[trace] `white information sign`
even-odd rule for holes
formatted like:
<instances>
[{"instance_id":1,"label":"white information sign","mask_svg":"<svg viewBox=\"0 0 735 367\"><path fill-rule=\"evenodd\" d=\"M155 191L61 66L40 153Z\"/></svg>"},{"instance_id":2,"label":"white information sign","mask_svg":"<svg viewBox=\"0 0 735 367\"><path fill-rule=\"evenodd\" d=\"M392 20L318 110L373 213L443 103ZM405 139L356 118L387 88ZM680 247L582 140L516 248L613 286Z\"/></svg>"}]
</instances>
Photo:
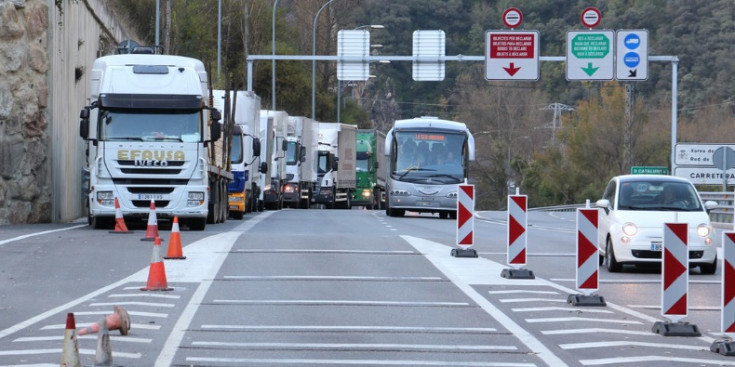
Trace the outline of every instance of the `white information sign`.
<instances>
[{"instance_id":1,"label":"white information sign","mask_svg":"<svg viewBox=\"0 0 735 367\"><path fill-rule=\"evenodd\" d=\"M413 33L413 55L415 59L412 69L412 73L414 81L443 81L445 74L445 64L443 60L445 53L445 33L441 30L420 30ZM427 61L421 59L430 59Z\"/></svg>"},{"instance_id":2,"label":"white information sign","mask_svg":"<svg viewBox=\"0 0 735 367\"><path fill-rule=\"evenodd\" d=\"M689 180L696 185L722 185L725 179L727 179L727 185L735 185L735 169L730 169L726 171L721 170L715 167L676 167L674 171L674 176L685 178Z\"/></svg>"},{"instance_id":3,"label":"white information sign","mask_svg":"<svg viewBox=\"0 0 735 367\"><path fill-rule=\"evenodd\" d=\"M366 30L340 30L338 33L338 49L337 54L341 57L359 57L362 61L346 61L338 60L338 67L337 72L338 80L359 81L366 81L369 77L369 63L368 58L370 55L370 33Z\"/></svg>"},{"instance_id":4,"label":"white information sign","mask_svg":"<svg viewBox=\"0 0 735 367\"><path fill-rule=\"evenodd\" d=\"M714 158L714 153L720 148L729 148L735 150L735 144L707 144L685 143L679 143L676 145L675 164L678 166L706 166L715 167Z\"/></svg>"},{"instance_id":5,"label":"white information sign","mask_svg":"<svg viewBox=\"0 0 735 367\"><path fill-rule=\"evenodd\" d=\"M614 75L614 58L615 54L614 45L614 31L608 30L602 30L598 31L571 31L567 33L566 74L567 80L612 80Z\"/></svg>"}]
</instances>

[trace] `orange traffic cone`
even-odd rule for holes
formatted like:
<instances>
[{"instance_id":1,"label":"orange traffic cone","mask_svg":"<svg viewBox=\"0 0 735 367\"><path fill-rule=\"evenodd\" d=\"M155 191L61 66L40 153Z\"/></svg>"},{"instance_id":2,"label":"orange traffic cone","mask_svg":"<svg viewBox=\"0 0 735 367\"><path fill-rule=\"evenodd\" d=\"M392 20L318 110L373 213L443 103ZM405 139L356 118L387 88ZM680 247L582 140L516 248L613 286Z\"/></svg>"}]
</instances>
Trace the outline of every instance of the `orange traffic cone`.
<instances>
[{"instance_id":1,"label":"orange traffic cone","mask_svg":"<svg viewBox=\"0 0 735 367\"><path fill-rule=\"evenodd\" d=\"M119 201L117 197L115 197L115 226L114 231L109 231L109 233L132 233L132 231L129 231L124 220L120 206Z\"/></svg>"},{"instance_id":2,"label":"orange traffic cone","mask_svg":"<svg viewBox=\"0 0 735 367\"><path fill-rule=\"evenodd\" d=\"M145 237L140 240L145 241L153 241L159 237L157 219L155 211L155 201L151 200L149 217Z\"/></svg>"},{"instance_id":3,"label":"orange traffic cone","mask_svg":"<svg viewBox=\"0 0 735 367\"><path fill-rule=\"evenodd\" d=\"M107 330L119 330L121 335L128 335L131 325L129 316L126 310L122 307L117 305L113 307L113 313L105 317L105 321L107 325ZM94 323L87 327L79 330L79 335L84 335L93 333L97 333L100 329L100 323Z\"/></svg>"},{"instance_id":4,"label":"orange traffic cone","mask_svg":"<svg viewBox=\"0 0 735 367\"><path fill-rule=\"evenodd\" d=\"M183 256L179 225L177 216L175 216L173 222L170 237L167 255L163 259L187 259Z\"/></svg>"},{"instance_id":5,"label":"orange traffic cone","mask_svg":"<svg viewBox=\"0 0 735 367\"><path fill-rule=\"evenodd\" d=\"M77 341L75 321L73 313L68 313L67 317L65 334L63 342L62 357L60 367L82 367L79 355L78 340Z\"/></svg>"},{"instance_id":6,"label":"orange traffic cone","mask_svg":"<svg viewBox=\"0 0 735 367\"><path fill-rule=\"evenodd\" d=\"M172 288L168 288L163 260L160 254L160 249L161 245L160 238L156 236L153 249L152 258L149 270L149 274L146 287L140 289L142 290L147 291L169 291L174 289Z\"/></svg>"}]
</instances>

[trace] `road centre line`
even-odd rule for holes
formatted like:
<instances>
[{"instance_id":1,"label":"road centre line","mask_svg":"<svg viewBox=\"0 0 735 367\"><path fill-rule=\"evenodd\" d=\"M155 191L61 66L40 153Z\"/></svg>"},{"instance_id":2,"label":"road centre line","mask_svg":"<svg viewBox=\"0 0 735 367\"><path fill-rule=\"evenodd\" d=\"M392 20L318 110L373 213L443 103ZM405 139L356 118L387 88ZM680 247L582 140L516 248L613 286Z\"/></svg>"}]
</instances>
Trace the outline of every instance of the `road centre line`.
<instances>
[{"instance_id":1,"label":"road centre line","mask_svg":"<svg viewBox=\"0 0 735 367\"><path fill-rule=\"evenodd\" d=\"M247 331L261 331L272 332L276 331L287 332L374 332L397 333L449 333L472 334L483 334L496 333L498 329L492 328L465 328L443 327L397 327L389 326L385 327L381 326L314 326L294 325L286 326L234 325L215 325L205 324L200 327L206 329L238 330Z\"/></svg>"},{"instance_id":2,"label":"road centre line","mask_svg":"<svg viewBox=\"0 0 735 367\"><path fill-rule=\"evenodd\" d=\"M662 356L638 356L634 357L626 357L610 358L596 359L580 360L581 365L608 365L619 366L624 364L639 365L649 362L659 363L664 362L677 362L684 363L687 365L705 365L728 366L735 366L735 362L730 362L718 360L714 360L691 358L686 358Z\"/></svg>"},{"instance_id":3,"label":"road centre line","mask_svg":"<svg viewBox=\"0 0 735 367\"><path fill-rule=\"evenodd\" d=\"M205 357L187 357L185 361L194 362L200 362L238 364L264 364L269 365L282 364L293 365L297 364L318 365L341 365L339 366L352 365L383 366L439 366L444 367L448 366L459 367L535 367L536 365L532 363L515 363L493 362L469 362L447 361L400 360L357 360L335 359L268 359L246 358L227 358Z\"/></svg>"},{"instance_id":4,"label":"road centre line","mask_svg":"<svg viewBox=\"0 0 735 367\"><path fill-rule=\"evenodd\" d=\"M191 346L198 347L230 347L240 349L254 349L299 350L306 349L315 351L322 350L330 350L353 351L363 350L378 351L396 351L394 350L415 351L464 352L482 352L515 351L519 348L512 346L478 345L417 344L372 344L368 343L364 344L356 343L255 343L223 342L193 341Z\"/></svg>"},{"instance_id":5,"label":"road centre line","mask_svg":"<svg viewBox=\"0 0 735 367\"><path fill-rule=\"evenodd\" d=\"M634 341L607 341L605 342L596 342L578 343L560 344L559 347L565 350L587 349L596 348L621 347L625 346L646 347L658 348L681 349L701 351L709 351L709 347L666 343L632 342Z\"/></svg>"},{"instance_id":6,"label":"road centre line","mask_svg":"<svg viewBox=\"0 0 735 367\"><path fill-rule=\"evenodd\" d=\"M539 358L548 365L557 367L568 366L563 360L554 354L538 339L495 306L469 284L486 284L490 282L504 284L529 284L536 285L544 283L536 281L510 283L502 279L499 275L504 267L499 264L483 258L469 260L455 258L448 255L449 246L416 237L402 235L400 236L410 244L458 287L462 291L475 302L487 313L512 333L515 338L525 345ZM482 282L469 283L478 280Z\"/></svg>"}]
</instances>

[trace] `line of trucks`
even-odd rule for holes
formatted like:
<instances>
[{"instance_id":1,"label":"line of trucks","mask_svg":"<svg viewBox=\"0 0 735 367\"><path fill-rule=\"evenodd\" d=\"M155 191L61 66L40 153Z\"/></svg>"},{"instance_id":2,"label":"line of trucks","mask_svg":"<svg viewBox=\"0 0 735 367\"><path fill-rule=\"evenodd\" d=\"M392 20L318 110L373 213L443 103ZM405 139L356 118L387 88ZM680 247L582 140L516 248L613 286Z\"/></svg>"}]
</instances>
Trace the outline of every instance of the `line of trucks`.
<instances>
[{"instance_id":1,"label":"line of trucks","mask_svg":"<svg viewBox=\"0 0 735 367\"><path fill-rule=\"evenodd\" d=\"M358 130L355 125L333 122L318 122L304 116L289 116L286 112L261 109L260 98L252 92L212 90L203 63L193 58L157 54L155 48L145 47L126 41L118 49L118 54L97 58L90 74L90 95L80 114L80 135L86 144L86 162L83 175L88 177L86 191L89 224L96 228L111 227L114 223L117 201L124 218L145 220L150 215L150 204L154 201L157 218L170 219L177 215L181 224L193 230L203 230L207 224L224 222L228 217L242 219L246 213L287 207L306 209L318 205L328 208L350 208L357 205L376 210L385 207L384 133L374 130Z\"/></svg>"}]
</instances>

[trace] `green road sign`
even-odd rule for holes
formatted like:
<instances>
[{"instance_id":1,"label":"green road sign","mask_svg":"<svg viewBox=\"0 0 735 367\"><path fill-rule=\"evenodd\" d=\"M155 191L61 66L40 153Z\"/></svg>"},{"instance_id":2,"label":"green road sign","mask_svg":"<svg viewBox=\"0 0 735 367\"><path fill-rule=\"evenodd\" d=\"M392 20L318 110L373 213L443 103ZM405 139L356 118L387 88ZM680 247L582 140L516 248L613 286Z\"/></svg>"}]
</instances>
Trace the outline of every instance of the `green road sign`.
<instances>
[{"instance_id":1,"label":"green road sign","mask_svg":"<svg viewBox=\"0 0 735 367\"><path fill-rule=\"evenodd\" d=\"M577 58L584 59L582 58L591 59L602 59L610 53L611 40L604 34L600 33L583 33L577 35L572 39L571 52Z\"/></svg>"},{"instance_id":2,"label":"green road sign","mask_svg":"<svg viewBox=\"0 0 735 367\"><path fill-rule=\"evenodd\" d=\"M657 166L631 166L631 174L652 174L665 175L669 175L669 170L667 167Z\"/></svg>"}]
</instances>

